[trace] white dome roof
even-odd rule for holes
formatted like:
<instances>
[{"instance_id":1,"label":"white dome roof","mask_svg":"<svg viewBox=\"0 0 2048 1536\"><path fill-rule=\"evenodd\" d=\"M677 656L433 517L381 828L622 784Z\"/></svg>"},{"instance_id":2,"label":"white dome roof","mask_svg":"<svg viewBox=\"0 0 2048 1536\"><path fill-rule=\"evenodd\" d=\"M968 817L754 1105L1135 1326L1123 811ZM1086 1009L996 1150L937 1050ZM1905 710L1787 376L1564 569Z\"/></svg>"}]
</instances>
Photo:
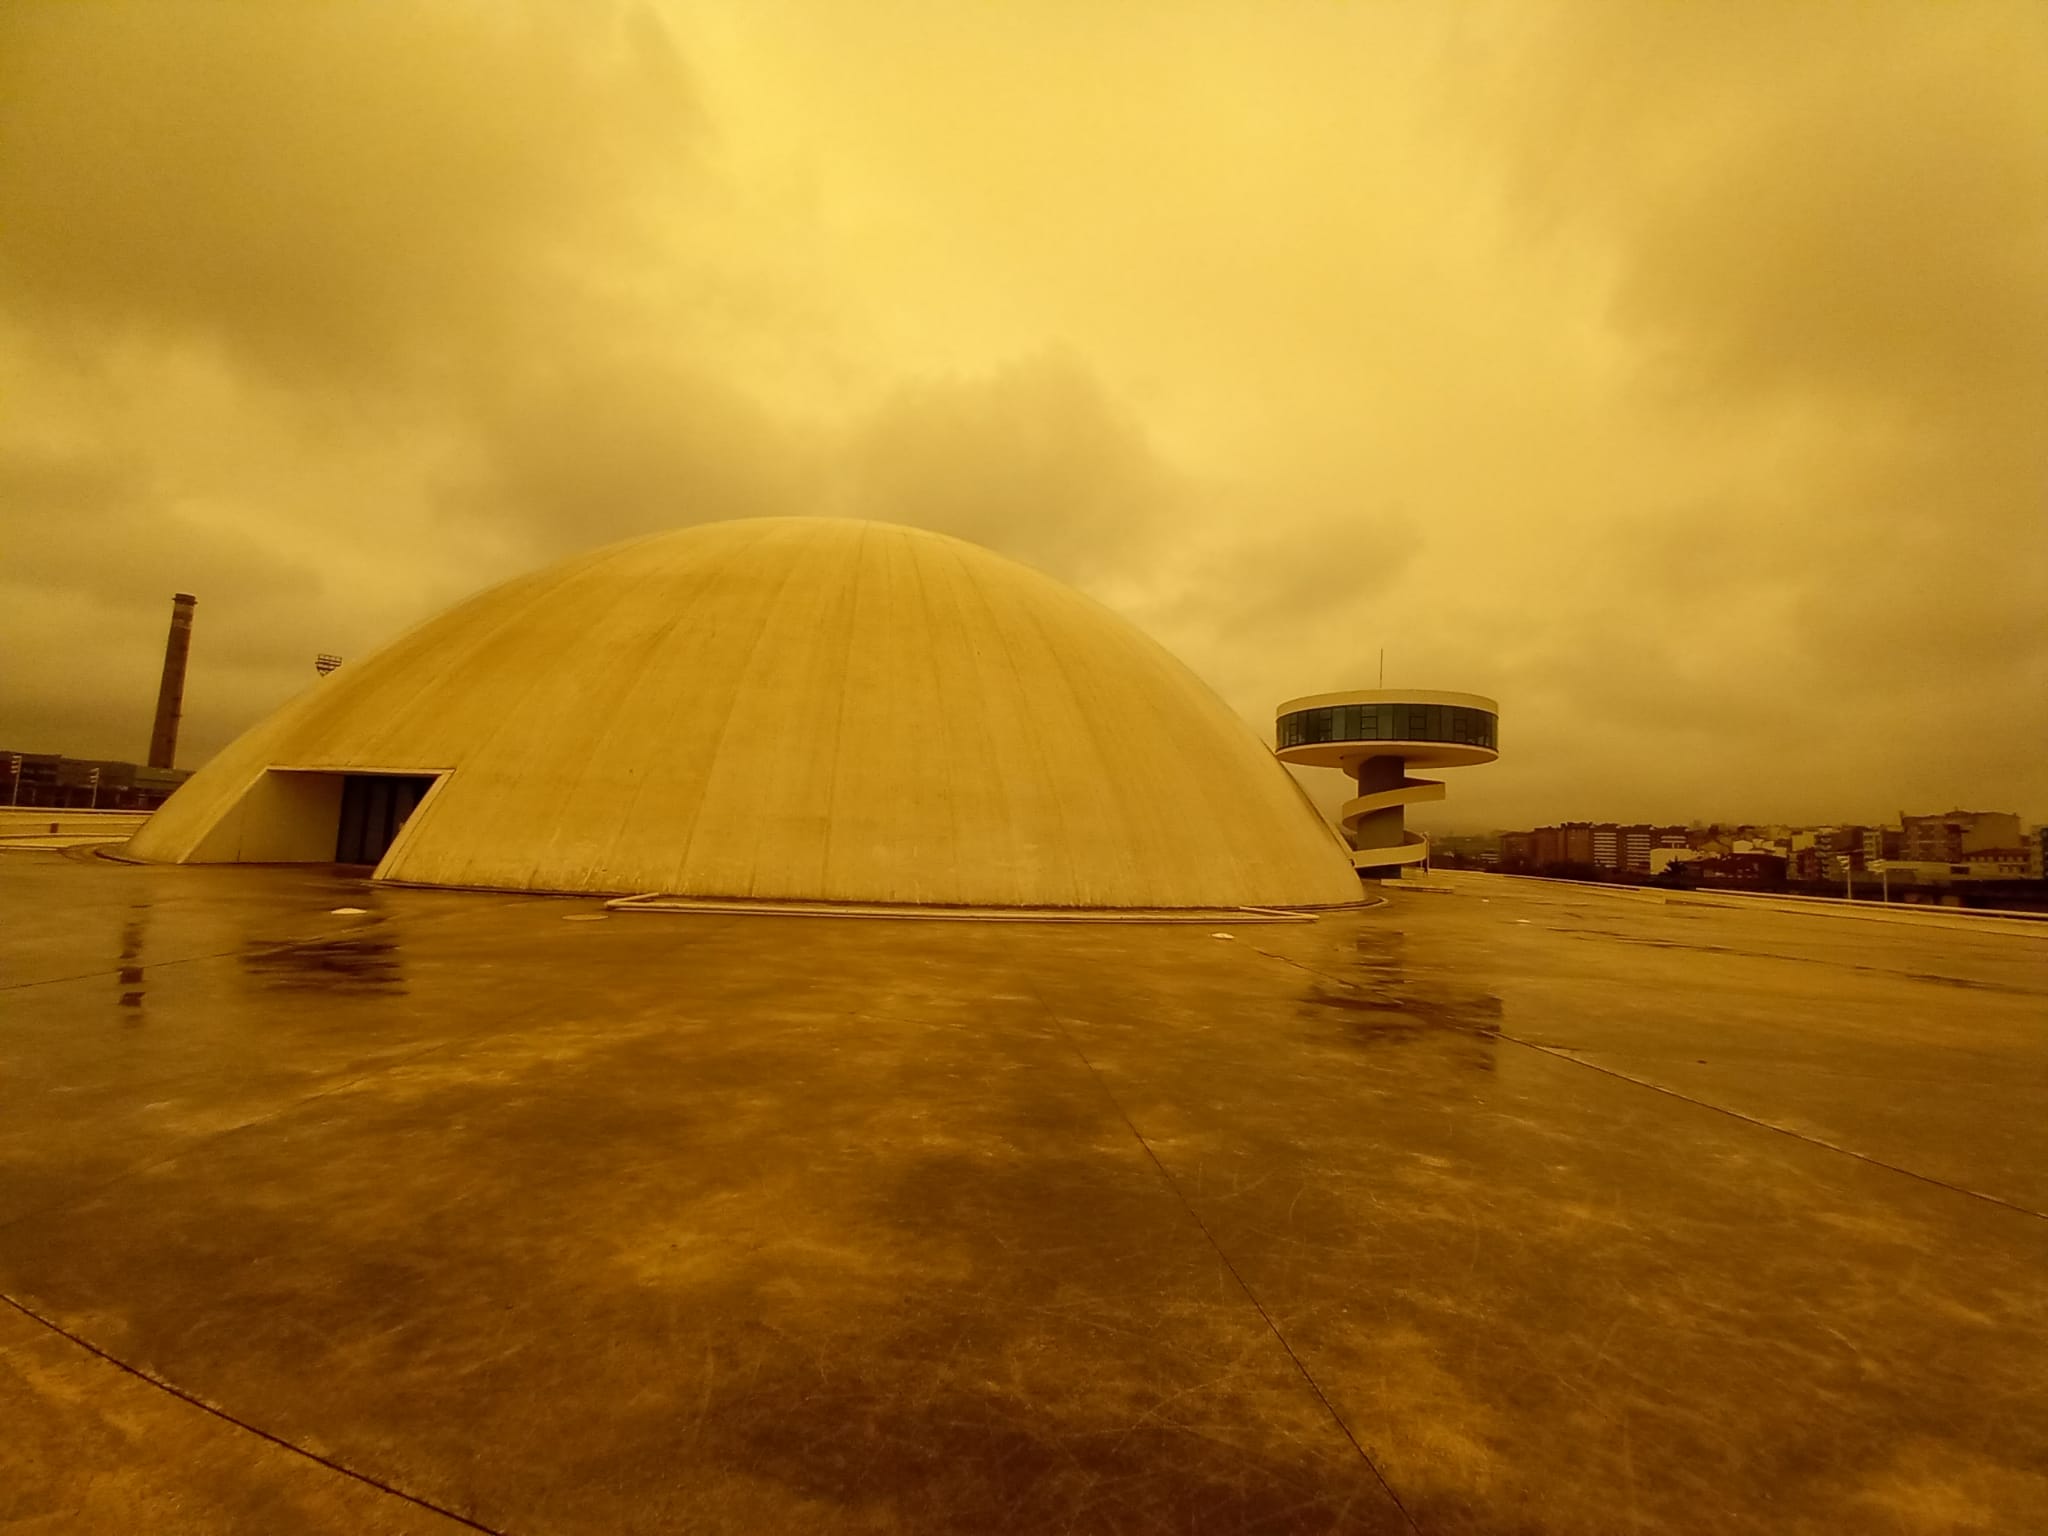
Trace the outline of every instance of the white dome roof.
<instances>
[{"instance_id":1,"label":"white dome roof","mask_svg":"<svg viewBox=\"0 0 2048 1536\"><path fill-rule=\"evenodd\" d=\"M1013 906L1330 905L1359 899L1348 850L1253 732L1185 667L1127 622L1061 584L973 545L906 526L790 517L705 525L592 552L473 597L367 659L345 666L236 741L181 788L129 845L135 856L170 861L272 858L235 827L258 785L312 782L277 770L445 774L399 835L377 873L395 881L522 890Z\"/></svg>"}]
</instances>

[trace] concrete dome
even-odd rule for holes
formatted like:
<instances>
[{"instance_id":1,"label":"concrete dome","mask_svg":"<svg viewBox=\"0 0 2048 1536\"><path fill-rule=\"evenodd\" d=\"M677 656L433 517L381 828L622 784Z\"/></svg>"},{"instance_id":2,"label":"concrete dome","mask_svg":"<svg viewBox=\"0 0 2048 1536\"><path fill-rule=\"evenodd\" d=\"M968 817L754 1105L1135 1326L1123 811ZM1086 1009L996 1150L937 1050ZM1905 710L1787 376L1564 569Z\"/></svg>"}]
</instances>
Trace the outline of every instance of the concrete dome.
<instances>
[{"instance_id":1,"label":"concrete dome","mask_svg":"<svg viewBox=\"0 0 2048 1536\"><path fill-rule=\"evenodd\" d=\"M418 804L378 862L378 877L413 883L545 891L1009 906L1154 907L1333 904L1359 899L1348 850L1252 731L1183 665L1128 623L1048 577L952 538L890 524L788 517L705 525L595 551L475 596L369 658L346 665L238 740L185 784L129 844L134 856L172 862L332 860L346 786L410 785Z\"/></svg>"}]
</instances>

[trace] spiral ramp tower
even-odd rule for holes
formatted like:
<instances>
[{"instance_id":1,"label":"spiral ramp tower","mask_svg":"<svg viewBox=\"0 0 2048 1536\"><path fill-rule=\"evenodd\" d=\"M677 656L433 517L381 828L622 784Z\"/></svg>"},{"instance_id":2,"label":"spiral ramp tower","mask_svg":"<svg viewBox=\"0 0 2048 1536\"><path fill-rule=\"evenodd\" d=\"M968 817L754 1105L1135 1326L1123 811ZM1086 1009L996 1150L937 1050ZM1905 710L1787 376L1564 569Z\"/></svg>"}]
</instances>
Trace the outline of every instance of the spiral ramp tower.
<instances>
[{"instance_id":1,"label":"spiral ramp tower","mask_svg":"<svg viewBox=\"0 0 2048 1536\"><path fill-rule=\"evenodd\" d=\"M1362 878L1398 877L1404 868L1427 862L1430 846L1426 835L1404 827L1406 806L1445 797L1443 782L1409 775L1410 766L1455 767L1493 762L1498 756L1498 704L1490 698L1466 693L1379 689L1313 695L1288 701L1276 709L1276 754L1284 764L1339 768L1355 781L1358 793L1341 807L1340 824Z\"/></svg>"}]
</instances>

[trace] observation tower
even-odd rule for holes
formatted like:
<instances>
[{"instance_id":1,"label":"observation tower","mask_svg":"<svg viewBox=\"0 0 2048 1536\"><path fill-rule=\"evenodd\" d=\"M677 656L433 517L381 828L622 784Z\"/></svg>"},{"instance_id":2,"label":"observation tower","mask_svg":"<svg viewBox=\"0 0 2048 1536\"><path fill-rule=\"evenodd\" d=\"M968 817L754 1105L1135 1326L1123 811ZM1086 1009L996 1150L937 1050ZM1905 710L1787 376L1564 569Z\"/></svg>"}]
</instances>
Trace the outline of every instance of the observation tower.
<instances>
[{"instance_id":1,"label":"observation tower","mask_svg":"<svg viewBox=\"0 0 2048 1536\"><path fill-rule=\"evenodd\" d=\"M1404 866L1425 862L1430 852L1427 836L1404 828L1404 806L1445 797L1442 781L1410 777L1410 766L1451 767L1490 763L1498 757L1497 702L1487 697L1457 692L1375 689L1321 694L1289 700L1276 709L1276 754L1284 764L1339 768L1355 781L1359 793L1341 807L1340 823L1361 877L1398 877Z\"/></svg>"}]
</instances>

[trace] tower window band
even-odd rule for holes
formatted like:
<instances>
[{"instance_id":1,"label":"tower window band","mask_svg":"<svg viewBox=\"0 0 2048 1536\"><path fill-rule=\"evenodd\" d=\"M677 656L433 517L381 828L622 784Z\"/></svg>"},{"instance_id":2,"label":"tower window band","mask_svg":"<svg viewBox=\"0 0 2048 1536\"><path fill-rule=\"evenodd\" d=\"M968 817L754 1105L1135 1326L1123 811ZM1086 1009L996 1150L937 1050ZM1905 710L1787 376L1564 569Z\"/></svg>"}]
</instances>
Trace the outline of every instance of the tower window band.
<instances>
[{"instance_id":1,"label":"tower window band","mask_svg":"<svg viewBox=\"0 0 2048 1536\"><path fill-rule=\"evenodd\" d=\"M1346 705L1301 710L1285 715L1276 722L1276 747L1282 748L1329 742L1368 741L1453 743L1497 750L1497 717L1489 711L1462 706L1430 704L1383 703Z\"/></svg>"}]
</instances>

